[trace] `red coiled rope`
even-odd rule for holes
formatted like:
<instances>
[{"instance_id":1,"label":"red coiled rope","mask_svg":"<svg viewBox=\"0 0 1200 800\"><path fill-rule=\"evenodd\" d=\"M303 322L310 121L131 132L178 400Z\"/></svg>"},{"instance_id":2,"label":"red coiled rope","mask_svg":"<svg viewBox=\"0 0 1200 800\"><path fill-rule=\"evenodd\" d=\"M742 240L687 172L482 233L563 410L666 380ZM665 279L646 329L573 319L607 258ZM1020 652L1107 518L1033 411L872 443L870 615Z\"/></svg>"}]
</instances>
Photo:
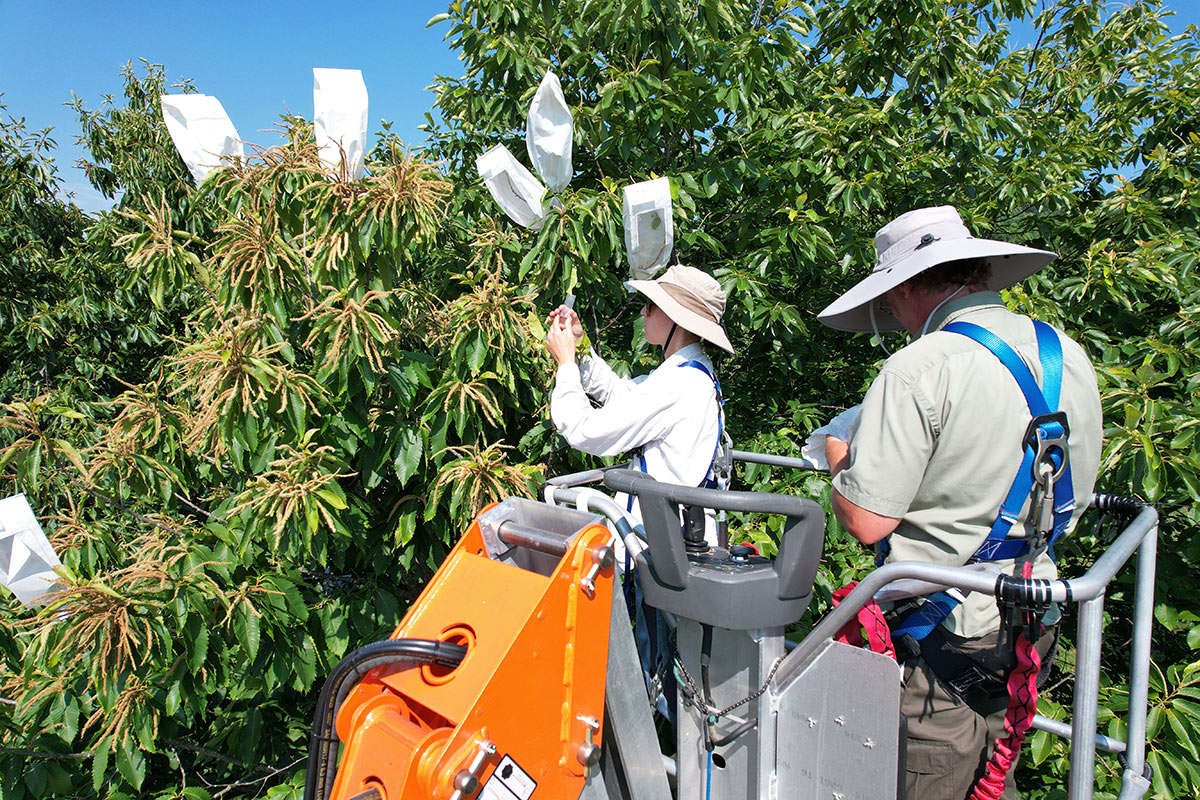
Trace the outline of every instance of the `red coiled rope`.
<instances>
[{"instance_id":1,"label":"red coiled rope","mask_svg":"<svg viewBox=\"0 0 1200 800\"><path fill-rule=\"evenodd\" d=\"M1017 637L1015 649L1017 664L1010 674L1007 684L1009 702L1004 721L1007 737L996 741L993 755L971 793L970 800L998 800L1003 792L1007 774L1015 763L1023 741L1036 713L1037 693L1036 681L1041 667L1041 657L1023 630ZM1027 561L1023 569L1023 578L1030 578L1032 564Z\"/></svg>"}]
</instances>

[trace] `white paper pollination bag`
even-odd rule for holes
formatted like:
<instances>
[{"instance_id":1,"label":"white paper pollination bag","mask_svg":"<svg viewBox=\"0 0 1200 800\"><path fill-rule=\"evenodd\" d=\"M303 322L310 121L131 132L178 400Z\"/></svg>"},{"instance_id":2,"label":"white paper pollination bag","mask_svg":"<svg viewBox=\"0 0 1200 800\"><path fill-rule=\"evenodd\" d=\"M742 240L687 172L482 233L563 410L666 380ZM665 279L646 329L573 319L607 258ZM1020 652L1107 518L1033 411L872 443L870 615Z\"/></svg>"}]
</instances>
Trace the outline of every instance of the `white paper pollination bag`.
<instances>
[{"instance_id":1,"label":"white paper pollination bag","mask_svg":"<svg viewBox=\"0 0 1200 800\"><path fill-rule=\"evenodd\" d=\"M502 145L497 145L486 152L477 159L476 165L481 177L494 199L515 223L522 226L540 228L545 214L542 201L547 188Z\"/></svg>"},{"instance_id":2,"label":"white paper pollination bag","mask_svg":"<svg viewBox=\"0 0 1200 800\"><path fill-rule=\"evenodd\" d=\"M319 158L332 170L338 169L344 154L348 175L351 180L359 180L366 173L364 164L368 117L368 96L361 70L314 68L314 136L319 149Z\"/></svg>"},{"instance_id":3,"label":"white paper pollination bag","mask_svg":"<svg viewBox=\"0 0 1200 800\"><path fill-rule=\"evenodd\" d=\"M527 116L527 148L531 163L553 194L557 194L567 187L572 174L573 122L571 114L567 106L558 77L552 72L547 72L534 96Z\"/></svg>"},{"instance_id":4,"label":"white paper pollination bag","mask_svg":"<svg viewBox=\"0 0 1200 800\"><path fill-rule=\"evenodd\" d=\"M0 582L25 605L37 605L43 596L54 589L57 578L54 568L61 563L22 493L0 500Z\"/></svg>"},{"instance_id":5,"label":"white paper pollination bag","mask_svg":"<svg viewBox=\"0 0 1200 800\"><path fill-rule=\"evenodd\" d=\"M623 218L627 256L633 279L646 280L652 279L668 264L673 248L673 225L671 196L669 179L665 177L626 186L624 190Z\"/></svg>"},{"instance_id":6,"label":"white paper pollination bag","mask_svg":"<svg viewBox=\"0 0 1200 800\"><path fill-rule=\"evenodd\" d=\"M214 169L224 164L230 157L244 157L244 149L237 132L219 100L211 96L200 94L165 95L160 97L164 122L177 150L198 184Z\"/></svg>"}]
</instances>

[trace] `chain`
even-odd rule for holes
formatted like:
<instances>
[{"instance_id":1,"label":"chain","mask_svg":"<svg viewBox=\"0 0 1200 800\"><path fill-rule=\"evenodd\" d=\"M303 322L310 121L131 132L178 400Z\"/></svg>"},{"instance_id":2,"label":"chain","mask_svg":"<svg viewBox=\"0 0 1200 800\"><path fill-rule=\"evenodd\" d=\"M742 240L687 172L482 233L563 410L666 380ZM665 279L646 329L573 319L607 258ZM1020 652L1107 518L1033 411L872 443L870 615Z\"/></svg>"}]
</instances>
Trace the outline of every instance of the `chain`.
<instances>
[{"instance_id":1,"label":"chain","mask_svg":"<svg viewBox=\"0 0 1200 800\"><path fill-rule=\"evenodd\" d=\"M676 652L675 664L697 707L701 707L715 720L723 717L739 707L757 699L766 691L784 657L780 656L774 662L764 682L757 690L741 700L719 711L705 701L702 693Z\"/></svg>"}]
</instances>

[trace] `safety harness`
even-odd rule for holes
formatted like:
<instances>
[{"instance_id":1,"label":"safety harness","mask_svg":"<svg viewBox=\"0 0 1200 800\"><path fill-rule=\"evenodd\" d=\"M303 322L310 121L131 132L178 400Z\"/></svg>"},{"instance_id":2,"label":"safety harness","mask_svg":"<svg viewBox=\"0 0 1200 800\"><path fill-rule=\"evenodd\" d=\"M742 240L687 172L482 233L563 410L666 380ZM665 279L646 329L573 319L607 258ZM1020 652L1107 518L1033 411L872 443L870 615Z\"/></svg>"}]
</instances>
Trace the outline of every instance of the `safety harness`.
<instances>
[{"instance_id":1,"label":"safety harness","mask_svg":"<svg viewBox=\"0 0 1200 800\"><path fill-rule=\"evenodd\" d=\"M1032 562L1045 546L1054 558L1053 546L1068 525L1075 504L1067 446L1069 430L1066 414L1058 409L1063 368L1061 343L1054 329L1042 322L1033 321L1044 379L1041 388L1026 364L1010 346L993 333L973 323L958 321L946 325L942 330L966 336L988 349L1011 373L1021 389L1032 417L1024 435L1022 462L987 537L967 563L1019 559ZM964 600L960 591L947 589L929 596L919 609L908 616L893 632L895 638L907 635L918 642L926 638ZM1031 515L1035 522L1035 536L1026 538L1007 538L1026 501L1031 497Z\"/></svg>"},{"instance_id":2,"label":"safety harness","mask_svg":"<svg viewBox=\"0 0 1200 800\"><path fill-rule=\"evenodd\" d=\"M1043 377L1041 388L1021 357L998 336L972 322L956 321L941 329L968 337L988 349L1014 377L1024 395L1032 418L1024 434L1021 464L986 538L967 563L1019 559L1023 581L1019 582L1000 576L996 593L1004 618L1000 635L1013 645L1017 662L1004 685L1008 698L1005 726L1008 736L996 742L992 758L970 797L974 800L991 800L1000 796L1005 780L1036 711L1036 682L1041 664L1035 644L1044 630L1040 620L1049 607L1049 582L1035 582L1032 590L1026 589L1034 561L1045 547L1054 558L1053 545L1066 529L1075 506L1068 451L1069 426L1065 413L1058 410L1063 372L1062 345L1053 327L1034 320L1034 324ZM872 600L859 611L857 619L839 633L838 640L861 645L864 632L870 649L896 657L897 648L913 656L918 651L937 676L977 712L1000 679L983 671L971 658L951 647L935 630L964 599L962 592L953 588L929 596L887 632L879 606ZM1008 538L1028 498L1035 531L1032 537ZM853 583L835 594L835 606L853 587ZM880 562L887 553L887 539L882 542Z\"/></svg>"}]
</instances>

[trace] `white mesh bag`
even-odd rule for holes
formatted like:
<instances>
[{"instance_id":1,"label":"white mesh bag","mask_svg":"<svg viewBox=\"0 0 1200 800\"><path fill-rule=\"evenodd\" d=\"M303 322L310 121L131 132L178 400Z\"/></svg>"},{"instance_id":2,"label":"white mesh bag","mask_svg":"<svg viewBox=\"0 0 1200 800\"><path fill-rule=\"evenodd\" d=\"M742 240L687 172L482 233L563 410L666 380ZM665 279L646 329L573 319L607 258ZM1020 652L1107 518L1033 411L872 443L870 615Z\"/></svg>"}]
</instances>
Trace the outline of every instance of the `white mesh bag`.
<instances>
[{"instance_id":1,"label":"white mesh bag","mask_svg":"<svg viewBox=\"0 0 1200 800\"><path fill-rule=\"evenodd\" d=\"M337 170L344 155L350 180L359 180L365 173L364 163L368 116L368 96L361 70L314 68L314 134L321 160L330 170Z\"/></svg>"},{"instance_id":2,"label":"white mesh bag","mask_svg":"<svg viewBox=\"0 0 1200 800\"><path fill-rule=\"evenodd\" d=\"M540 228L545 214L542 201L547 188L502 145L497 145L486 152L477 159L476 165L482 179L497 203L516 224L526 227Z\"/></svg>"},{"instance_id":3,"label":"white mesh bag","mask_svg":"<svg viewBox=\"0 0 1200 800\"><path fill-rule=\"evenodd\" d=\"M548 72L537 89L528 111L526 144L532 166L545 182L552 193L557 194L566 188L572 175L573 120L566 103L558 77L552 72Z\"/></svg>"},{"instance_id":4,"label":"white mesh bag","mask_svg":"<svg viewBox=\"0 0 1200 800\"><path fill-rule=\"evenodd\" d=\"M61 563L23 494L18 494L0 500L0 581L23 605L38 605L43 595L55 589L57 577L53 569Z\"/></svg>"},{"instance_id":5,"label":"white mesh bag","mask_svg":"<svg viewBox=\"0 0 1200 800\"><path fill-rule=\"evenodd\" d=\"M633 279L646 280L652 279L668 264L673 248L673 229L672 208L669 179L664 177L630 185L624 188L623 218L627 258L629 262Z\"/></svg>"},{"instance_id":6,"label":"white mesh bag","mask_svg":"<svg viewBox=\"0 0 1200 800\"><path fill-rule=\"evenodd\" d=\"M164 122L176 148L195 180L198 184L214 169L224 164L229 158L244 156L243 145L230 119L217 98L200 94L182 94L178 95L162 95L160 99Z\"/></svg>"}]
</instances>

